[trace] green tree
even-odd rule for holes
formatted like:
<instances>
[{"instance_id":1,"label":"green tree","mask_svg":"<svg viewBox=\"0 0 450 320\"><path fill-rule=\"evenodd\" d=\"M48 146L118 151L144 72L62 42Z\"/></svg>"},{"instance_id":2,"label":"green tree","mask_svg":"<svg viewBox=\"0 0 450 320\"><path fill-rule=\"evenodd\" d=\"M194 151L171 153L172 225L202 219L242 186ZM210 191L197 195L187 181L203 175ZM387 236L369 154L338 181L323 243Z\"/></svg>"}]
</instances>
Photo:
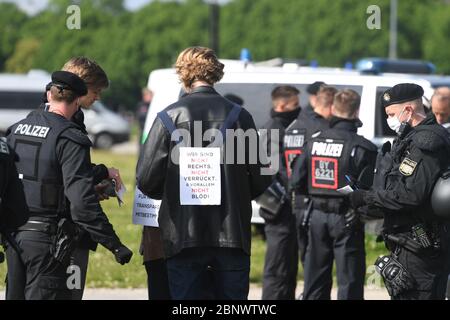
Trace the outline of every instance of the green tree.
<instances>
[{"instance_id":1,"label":"green tree","mask_svg":"<svg viewBox=\"0 0 450 320\"><path fill-rule=\"evenodd\" d=\"M450 5L447 1L448 4L436 3L428 9L429 13L427 21L424 36L422 41L423 51L423 58L427 59L435 63L439 73L450 74L449 44L450 42ZM432 19L428 18L433 17Z\"/></svg>"},{"instance_id":2,"label":"green tree","mask_svg":"<svg viewBox=\"0 0 450 320\"><path fill-rule=\"evenodd\" d=\"M0 70L3 70L5 66L6 60L13 54L16 43L20 37L20 30L23 24L26 22L27 18L26 14L25 14L17 8L15 4L9 3L0 3Z\"/></svg>"},{"instance_id":3,"label":"green tree","mask_svg":"<svg viewBox=\"0 0 450 320\"><path fill-rule=\"evenodd\" d=\"M6 62L6 71L13 73L24 73L28 71L32 68L33 64L33 60L36 54L39 49L40 45L39 41L33 38L28 38L17 41L15 51Z\"/></svg>"}]
</instances>

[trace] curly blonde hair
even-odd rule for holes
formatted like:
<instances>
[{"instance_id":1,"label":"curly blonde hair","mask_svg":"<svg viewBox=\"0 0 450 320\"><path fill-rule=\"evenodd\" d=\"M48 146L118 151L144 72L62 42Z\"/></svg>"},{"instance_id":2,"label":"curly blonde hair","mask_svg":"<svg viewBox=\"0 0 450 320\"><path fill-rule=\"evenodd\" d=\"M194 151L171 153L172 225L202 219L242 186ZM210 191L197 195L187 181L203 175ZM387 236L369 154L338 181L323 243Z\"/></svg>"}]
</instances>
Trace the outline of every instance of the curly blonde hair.
<instances>
[{"instance_id":1,"label":"curly blonde hair","mask_svg":"<svg viewBox=\"0 0 450 320\"><path fill-rule=\"evenodd\" d=\"M215 53L212 49L204 47L189 47L180 53L175 64L176 71L180 80L186 88L190 88L195 81L204 81L211 85L221 80L223 76L224 64L220 63Z\"/></svg>"}]
</instances>

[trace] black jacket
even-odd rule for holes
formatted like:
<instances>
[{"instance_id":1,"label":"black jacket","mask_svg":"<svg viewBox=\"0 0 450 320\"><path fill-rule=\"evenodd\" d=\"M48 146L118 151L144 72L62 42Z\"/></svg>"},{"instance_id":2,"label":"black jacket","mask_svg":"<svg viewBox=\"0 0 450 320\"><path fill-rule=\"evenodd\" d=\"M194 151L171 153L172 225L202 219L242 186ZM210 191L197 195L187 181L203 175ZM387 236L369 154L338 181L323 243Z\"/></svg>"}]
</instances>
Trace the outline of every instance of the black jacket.
<instances>
[{"instance_id":1,"label":"black jacket","mask_svg":"<svg viewBox=\"0 0 450 320\"><path fill-rule=\"evenodd\" d=\"M306 106L308 107L303 108L298 117L296 121L289 126L288 130L299 129L305 128L307 131L307 140L314 134L319 131L321 131L329 127L329 121L322 117L322 116L315 112L311 105Z\"/></svg>"},{"instance_id":2,"label":"black jacket","mask_svg":"<svg viewBox=\"0 0 450 320\"><path fill-rule=\"evenodd\" d=\"M272 142L272 136L270 133L270 129L275 129L279 130L279 136L278 151L280 156L279 159L279 166L280 170L277 174L277 178L284 184L285 188L288 188L288 179L285 162L283 158L284 149L283 144L285 133L286 128L297 118L301 110L300 108L296 109L296 110L288 112L277 112L272 109L270 115L271 119L262 126L262 129L268 129L268 139L267 143L268 147L268 150L270 150L270 146Z\"/></svg>"},{"instance_id":3,"label":"black jacket","mask_svg":"<svg viewBox=\"0 0 450 320\"><path fill-rule=\"evenodd\" d=\"M385 219L384 226L387 231L410 226L417 223L429 222L436 219L432 212L430 198L435 182L447 167L450 156L449 141L445 139L446 131L442 126L438 125L433 114L429 114L425 120L395 140L390 151L388 145L383 146L382 151L378 156L373 190L365 194L364 199L369 206L380 209L384 214ZM434 129L442 133L444 139L429 129Z\"/></svg>"},{"instance_id":4,"label":"black jacket","mask_svg":"<svg viewBox=\"0 0 450 320\"><path fill-rule=\"evenodd\" d=\"M180 206L179 167L171 161L171 152L175 145L166 129L157 117L150 131L137 167L137 185L143 193L155 199L163 199L159 213L159 225L162 232L164 244L164 250L167 257L174 256L184 248L195 247L221 247L240 248L250 255L251 237L251 220L252 210L251 201L263 192L271 182L271 176L262 176L260 170L262 166L258 160L256 164L249 164L247 159L246 164L228 164L222 165L221 175L222 189L221 205L215 206ZM232 108L232 103L221 96L211 87L198 87L175 103L165 109L177 128L182 128L189 131L193 140L195 139L193 121L202 121L202 134L209 128L219 128ZM243 108L233 129L256 130L252 116ZM245 142L245 158L249 159L249 143ZM208 144L204 143L203 148Z\"/></svg>"},{"instance_id":5,"label":"black jacket","mask_svg":"<svg viewBox=\"0 0 450 320\"><path fill-rule=\"evenodd\" d=\"M94 183L95 185L99 183L103 180L108 178L109 177L108 168L103 164L96 164L92 163L91 165L92 167L94 179ZM74 115L71 120L73 122L78 125L81 131L86 135L88 135L88 134L85 123L84 122L84 114L81 108L74 114ZM39 109L44 110L45 108L45 103L44 103L39 106Z\"/></svg>"},{"instance_id":6,"label":"black jacket","mask_svg":"<svg viewBox=\"0 0 450 320\"><path fill-rule=\"evenodd\" d=\"M368 140L357 134L357 130L362 124L358 119L354 120L349 120L337 117L333 117L328 124L330 128L323 131L315 138L308 140L309 147L305 147L305 152L299 156L294 166L291 184L292 188L298 193L308 195L308 187L311 182L310 172L311 148L311 143L317 139L341 139L353 147L348 149L349 153L341 155L339 162L343 159L349 163L341 164L348 169L344 174L348 175L358 187L366 189L371 187L373 179L373 169L375 165L377 153L377 147ZM329 208L329 211L336 212L347 209L344 198L344 196L333 190L329 192L334 196L313 196L314 206L325 211L325 207ZM341 175L336 172L336 179L341 179L338 184L339 188L350 183L340 178Z\"/></svg>"},{"instance_id":7,"label":"black jacket","mask_svg":"<svg viewBox=\"0 0 450 320\"><path fill-rule=\"evenodd\" d=\"M71 218L84 232L88 233L91 239L112 251L120 245L120 241L108 219L101 207L94 189L93 176L90 155L90 151L91 143L87 136L80 130L76 124L73 124L60 134L55 144L54 150L58 163L57 170L61 173L64 190L64 194L70 206L66 207L67 211L61 215ZM67 119L55 113L48 112L41 110L36 110L28 115L29 123L34 124L47 124L51 129L54 125L69 122ZM19 158L18 167L20 166L20 154L18 154ZM35 215L30 212L30 216ZM40 155L42 158L46 155ZM12 137L13 133L9 132ZM7 131L11 131L12 127Z\"/></svg>"},{"instance_id":8,"label":"black jacket","mask_svg":"<svg viewBox=\"0 0 450 320\"><path fill-rule=\"evenodd\" d=\"M28 219L29 215L28 208L26 204L23 186L19 177L15 163L14 151L10 150L6 142L0 139L0 232L9 232L13 231L18 227L24 224Z\"/></svg>"},{"instance_id":9,"label":"black jacket","mask_svg":"<svg viewBox=\"0 0 450 320\"><path fill-rule=\"evenodd\" d=\"M98 164L91 163L92 172L93 176L93 181L94 185L99 184L102 180L107 179L109 175L107 167L103 164ZM71 120L73 123L77 124L82 133L87 136L88 134L84 120L84 114L81 108L74 114ZM88 233L84 233L78 243L78 247L91 250L96 251L97 246L96 242L92 240ZM39 106L40 111L45 109L45 102Z\"/></svg>"}]
</instances>

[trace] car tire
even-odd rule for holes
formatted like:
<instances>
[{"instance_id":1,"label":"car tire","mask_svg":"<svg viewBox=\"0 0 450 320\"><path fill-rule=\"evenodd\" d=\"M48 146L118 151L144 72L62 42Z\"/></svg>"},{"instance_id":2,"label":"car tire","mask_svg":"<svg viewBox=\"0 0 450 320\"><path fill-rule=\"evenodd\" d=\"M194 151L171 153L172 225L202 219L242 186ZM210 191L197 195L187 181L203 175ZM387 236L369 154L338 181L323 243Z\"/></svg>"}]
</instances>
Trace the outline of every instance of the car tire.
<instances>
[{"instance_id":1,"label":"car tire","mask_svg":"<svg viewBox=\"0 0 450 320\"><path fill-rule=\"evenodd\" d=\"M100 134L96 136L95 143L95 147L99 149L107 149L111 148L114 143L114 139L113 138L110 134L106 133L100 133Z\"/></svg>"}]
</instances>

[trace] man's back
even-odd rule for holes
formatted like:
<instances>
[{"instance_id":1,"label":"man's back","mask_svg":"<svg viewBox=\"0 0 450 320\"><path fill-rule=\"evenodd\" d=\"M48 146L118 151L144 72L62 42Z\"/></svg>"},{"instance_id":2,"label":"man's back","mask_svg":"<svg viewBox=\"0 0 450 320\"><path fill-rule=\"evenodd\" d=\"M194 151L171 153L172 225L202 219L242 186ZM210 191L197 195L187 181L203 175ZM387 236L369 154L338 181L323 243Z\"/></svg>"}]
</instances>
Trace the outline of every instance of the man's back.
<instances>
[{"instance_id":1,"label":"man's back","mask_svg":"<svg viewBox=\"0 0 450 320\"><path fill-rule=\"evenodd\" d=\"M165 241L165 252L169 257L177 253L185 247L205 246L228 247L239 247L250 253L250 221L252 212L251 200L263 192L270 182L270 176L261 176L261 166L259 162L253 164L249 163L250 154L248 141L241 150L238 143L234 147L234 158L232 164L221 164L221 205L180 205L180 180L179 165L170 160L176 144L170 141L170 134L158 117L150 131L148 140L145 145L143 155L138 166L138 186L145 193L154 198L162 198L159 222ZM200 87L165 110L177 129L184 129L188 131L191 138L190 147L207 147L211 142L202 140L203 135L207 129L220 129L233 107L232 103L222 97L211 87ZM242 109L237 120L230 129L253 130L257 140L256 128L250 115L246 110ZM244 152L242 164L236 163L240 152ZM229 151L225 146L224 155Z\"/></svg>"}]
</instances>

